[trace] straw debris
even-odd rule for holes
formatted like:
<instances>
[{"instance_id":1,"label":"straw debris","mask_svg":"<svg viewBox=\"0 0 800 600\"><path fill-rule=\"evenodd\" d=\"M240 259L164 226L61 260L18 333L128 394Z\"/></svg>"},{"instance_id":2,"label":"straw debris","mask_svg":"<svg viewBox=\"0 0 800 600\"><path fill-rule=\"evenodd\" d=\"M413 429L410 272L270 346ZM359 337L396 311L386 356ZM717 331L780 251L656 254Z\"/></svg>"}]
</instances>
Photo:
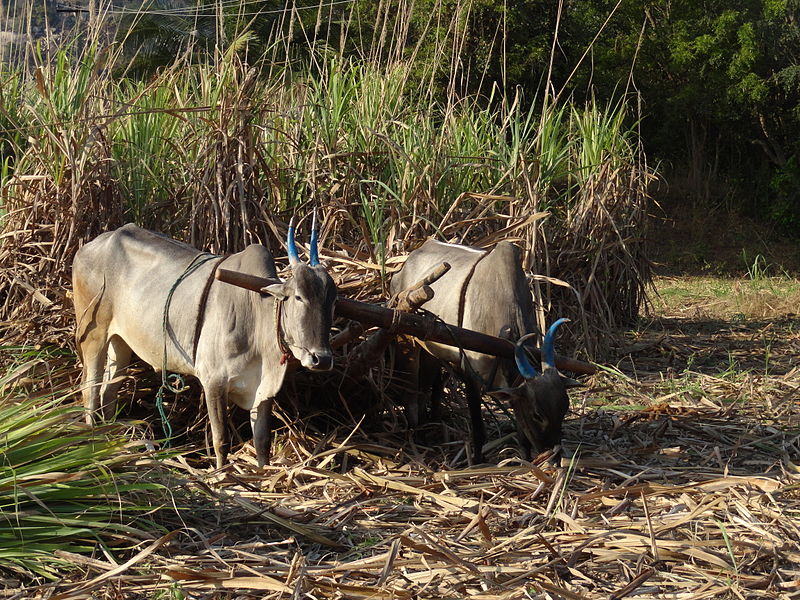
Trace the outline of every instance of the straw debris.
<instances>
[{"instance_id":1,"label":"straw debris","mask_svg":"<svg viewBox=\"0 0 800 600\"><path fill-rule=\"evenodd\" d=\"M54 597L77 598L82 594L150 594L176 586L191 598L218 598L229 592L237 598L476 598L486 600L525 598L791 598L797 595L800 555L799 499L800 411L796 398L800 385L800 368L769 376L740 370L735 376L684 370L670 377L644 376L636 379L608 367L572 397L573 415L567 420L561 452L543 454L530 464L519 460L508 437L490 452L494 465L467 466L462 439L426 446L397 432L371 431L355 422L326 433L312 420L297 421L283 415L273 465L259 471L250 443L242 445L222 472L209 472L204 459L176 458L170 466L183 477L192 508L163 523L180 533L156 548L143 548L128 561L126 572L103 560L76 562L84 571L80 588L60 583ZM657 360L656 345L636 357ZM655 328L639 335L659 339L665 333ZM796 344L797 327L783 332ZM620 364L630 373L630 358Z\"/></svg>"}]
</instances>

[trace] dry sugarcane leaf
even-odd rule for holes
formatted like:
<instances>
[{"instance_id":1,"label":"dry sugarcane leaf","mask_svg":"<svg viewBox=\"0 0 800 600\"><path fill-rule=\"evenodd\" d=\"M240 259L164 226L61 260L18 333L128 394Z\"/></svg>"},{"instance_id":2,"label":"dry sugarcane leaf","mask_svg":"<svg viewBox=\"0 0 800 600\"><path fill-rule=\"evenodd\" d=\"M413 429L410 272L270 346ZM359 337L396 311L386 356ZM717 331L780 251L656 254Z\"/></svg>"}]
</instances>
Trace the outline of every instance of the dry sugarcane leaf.
<instances>
[{"instance_id":1,"label":"dry sugarcane leaf","mask_svg":"<svg viewBox=\"0 0 800 600\"><path fill-rule=\"evenodd\" d=\"M563 280L556 278L538 274L532 274L528 276L529 280L540 281L571 289L574 287L569 283Z\"/></svg>"},{"instance_id":2,"label":"dry sugarcane leaf","mask_svg":"<svg viewBox=\"0 0 800 600\"><path fill-rule=\"evenodd\" d=\"M108 571L93 579L78 585L70 592L63 594L58 594L51 597L51 600L68 600L75 597L75 595L84 593L88 590L95 589L102 583L123 573L152 554L161 547L171 541L181 531L175 530L166 534L149 545L126 562L113 569Z\"/></svg>"},{"instance_id":3,"label":"dry sugarcane leaf","mask_svg":"<svg viewBox=\"0 0 800 600\"><path fill-rule=\"evenodd\" d=\"M290 520L282 518L269 511L262 509L243 497L237 496L232 496L231 500L244 508L251 514L268 520L300 535L328 547L339 548L341 544L329 538L318 533L307 527Z\"/></svg>"},{"instance_id":4,"label":"dry sugarcane leaf","mask_svg":"<svg viewBox=\"0 0 800 600\"><path fill-rule=\"evenodd\" d=\"M179 576L174 579L184 582L183 585L188 589L208 589L212 590L221 589L255 591L269 591L287 594L292 592L292 588L280 581L266 576L231 576L222 572L212 576L206 573L196 575L197 579L188 579L183 576L188 574L182 571L168 570L167 574L171 576L173 572Z\"/></svg>"},{"instance_id":5,"label":"dry sugarcane leaf","mask_svg":"<svg viewBox=\"0 0 800 600\"><path fill-rule=\"evenodd\" d=\"M478 502L456 496L449 496L429 491L423 488L418 488L400 481L396 481L371 474L359 468L353 470L353 475L357 476L360 480L368 482L376 486L403 492L431 500L450 509L469 510L476 510L480 507Z\"/></svg>"},{"instance_id":6,"label":"dry sugarcane leaf","mask_svg":"<svg viewBox=\"0 0 800 600\"><path fill-rule=\"evenodd\" d=\"M410 591L393 587L378 587L350 585L336 582L317 581L313 583L312 588L320 590L328 594L336 594L331 597L339 597L349 599L362 600L405 600L414 597Z\"/></svg>"},{"instance_id":7,"label":"dry sugarcane leaf","mask_svg":"<svg viewBox=\"0 0 800 600\"><path fill-rule=\"evenodd\" d=\"M742 486L753 487L767 493L772 493L780 490L784 485L772 478L755 476L750 477L730 476L699 483L692 486L705 491L722 491L729 488Z\"/></svg>"}]
</instances>

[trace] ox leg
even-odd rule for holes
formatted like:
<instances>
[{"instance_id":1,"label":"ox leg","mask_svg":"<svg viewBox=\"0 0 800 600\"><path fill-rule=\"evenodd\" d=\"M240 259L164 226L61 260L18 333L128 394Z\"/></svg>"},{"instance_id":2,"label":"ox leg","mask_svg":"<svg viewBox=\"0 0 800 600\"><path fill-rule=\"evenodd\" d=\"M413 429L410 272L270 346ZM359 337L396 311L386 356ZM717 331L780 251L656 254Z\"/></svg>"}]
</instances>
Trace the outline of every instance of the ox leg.
<instances>
[{"instance_id":1,"label":"ox leg","mask_svg":"<svg viewBox=\"0 0 800 600\"><path fill-rule=\"evenodd\" d=\"M226 426L226 398L225 387L221 385L204 385L204 390L211 429L217 469L221 469L224 465L226 461L228 452L228 446Z\"/></svg>"},{"instance_id":2,"label":"ox leg","mask_svg":"<svg viewBox=\"0 0 800 600\"><path fill-rule=\"evenodd\" d=\"M481 386L476 382L474 378L469 376L464 376L465 389L471 421L472 429L473 451L473 464L478 464L483 462L483 449L486 439L485 426L483 421L481 400L482 400Z\"/></svg>"},{"instance_id":3,"label":"ox leg","mask_svg":"<svg viewBox=\"0 0 800 600\"><path fill-rule=\"evenodd\" d=\"M525 433L522 429L518 423L517 428L517 434L518 442L520 447L522 458L527 461L530 461L532 458L532 445Z\"/></svg>"},{"instance_id":4,"label":"ox leg","mask_svg":"<svg viewBox=\"0 0 800 600\"><path fill-rule=\"evenodd\" d=\"M107 375L106 382L103 386L100 394L102 415L105 420L111 420L115 415L117 403L117 394L123 382L121 376L123 371L126 369L130 362L132 352L129 346L118 336L112 336L109 341L107 353L107 362L106 369Z\"/></svg>"},{"instance_id":5,"label":"ox leg","mask_svg":"<svg viewBox=\"0 0 800 600\"><path fill-rule=\"evenodd\" d=\"M259 467L263 467L269 464L271 456L271 445L272 441L271 418L274 398L269 398L256 404L250 411L250 419L253 436L253 442L256 452Z\"/></svg>"},{"instance_id":6,"label":"ox leg","mask_svg":"<svg viewBox=\"0 0 800 600\"><path fill-rule=\"evenodd\" d=\"M441 407L443 394L443 369L439 360L428 353L423 352L420 358L419 371L420 390L419 397L421 419L433 421L440 421L442 411ZM429 419L425 418L426 410L429 411Z\"/></svg>"},{"instance_id":7,"label":"ox leg","mask_svg":"<svg viewBox=\"0 0 800 600\"><path fill-rule=\"evenodd\" d=\"M410 345L396 344L396 349L394 366L397 377L401 380L405 393L402 401L405 408L406 421L409 429L415 429L420 423L421 410L420 406L424 406L424 384L420 378L420 348L414 344Z\"/></svg>"},{"instance_id":8,"label":"ox leg","mask_svg":"<svg viewBox=\"0 0 800 600\"><path fill-rule=\"evenodd\" d=\"M425 383L422 378L420 370L421 352L419 348L415 346L406 357L406 364L404 365L408 370L408 379L410 390L407 396L406 405L406 418L409 429L414 430L425 421L424 416L426 401L426 390Z\"/></svg>"},{"instance_id":9,"label":"ox leg","mask_svg":"<svg viewBox=\"0 0 800 600\"><path fill-rule=\"evenodd\" d=\"M86 410L86 422L90 425L94 424L100 415L100 389L104 378L108 346L108 341L105 336L105 332L95 329L84 340L80 341L80 354L82 358L82 394L84 406Z\"/></svg>"}]
</instances>

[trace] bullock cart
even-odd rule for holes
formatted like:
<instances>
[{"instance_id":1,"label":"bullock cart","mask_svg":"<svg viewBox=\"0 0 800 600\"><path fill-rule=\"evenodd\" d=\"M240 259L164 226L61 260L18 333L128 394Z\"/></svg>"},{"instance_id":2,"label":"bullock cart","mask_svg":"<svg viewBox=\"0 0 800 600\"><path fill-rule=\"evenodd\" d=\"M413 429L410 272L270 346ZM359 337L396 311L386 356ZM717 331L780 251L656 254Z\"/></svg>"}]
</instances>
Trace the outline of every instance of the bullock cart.
<instances>
[{"instance_id":1,"label":"bullock cart","mask_svg":"<svg viewBox=\"0 0 800 600\"><path fill-rule=\"evenodd\" d=\"M448 324L427 316L345 298L338 297L335 306L335 315L358 322L370 327L379 327L393 335L402 334L409 335L423 341L431 341L512 360L514 359L514 344L508 340ZM216 278L221 281L258 292L264 288L279 281L223 269L216 271ZM559 370L588 375L596 373L596 367L588 363L567 357L556 356L556 365ZM529 349L537 359L541 359L538 349Z\"/></svg>"}]
</instances>

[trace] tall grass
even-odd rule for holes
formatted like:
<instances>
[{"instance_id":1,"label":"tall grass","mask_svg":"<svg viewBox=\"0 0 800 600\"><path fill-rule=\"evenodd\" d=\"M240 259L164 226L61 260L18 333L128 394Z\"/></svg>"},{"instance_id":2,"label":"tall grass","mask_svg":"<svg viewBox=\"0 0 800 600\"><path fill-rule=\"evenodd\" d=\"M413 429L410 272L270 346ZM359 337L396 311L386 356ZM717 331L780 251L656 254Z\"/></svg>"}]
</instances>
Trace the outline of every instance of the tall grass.
<instances>
[{"instance_id":1,"label":"tall grass","mask_svg":"<svg viewBox=\"0 0 800 600\"><path fill-rule=\"evenodd\" d=\"M609 106L546 103L537 113L535 98L507 97L498 88L490 98L462 94L457 84L458 17L446 28L432 28L441 49L424 64L400 59L403 53L384 47L370 59L349 58L320 46L306 49L310 60L279 63L244 60L249 35L229 36L231 43L204 62L191 61L192 52L181 52L174 64L145 81L126 78L120 52L95 40L58 49L49 59L37 54L34 78L20 70L6 74L16 100L0 112L18 133L3 133L3 152L15 169L3 178L4 217L0 242L0 319L7 324L27 323L27 334L63 342L70 323L65 291L71 256L80 244L104 230L130 220L184 239L217 252L235 251L254 240L269 244L280 256L281 232L290 213L306 214L311 204L321 206L325 221L324 246L385 268L386 259L409 250L429 235L485 245L509 235L524 245L532 272L568 282L574 289L565 293L549 284L535 286L543 325L548 311L585 319L581 346L596 354L601 333L634 316L651 275L642 244L650 173L634 134L634 123L624 100ZM436 96L428 85L444 72L450 81L446 97ZM374 31L408 31L403 16L385 26L378 14ZM522 223L539 211L548 211L551 218Z\"/></svg>"}]
</instances>

